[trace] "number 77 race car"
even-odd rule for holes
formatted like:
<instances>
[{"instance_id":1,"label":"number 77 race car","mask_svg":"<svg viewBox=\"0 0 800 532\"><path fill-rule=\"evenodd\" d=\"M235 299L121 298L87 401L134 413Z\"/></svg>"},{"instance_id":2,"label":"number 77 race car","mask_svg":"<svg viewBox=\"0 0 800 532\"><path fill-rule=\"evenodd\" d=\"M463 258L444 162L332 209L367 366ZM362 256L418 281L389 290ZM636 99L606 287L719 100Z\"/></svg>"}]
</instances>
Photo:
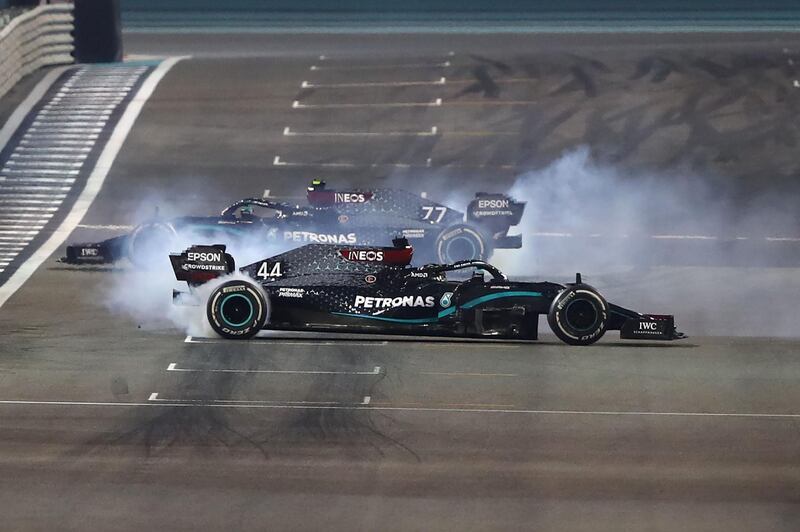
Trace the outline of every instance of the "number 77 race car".
<instances>
[{"instance_id":1,"label":"number 77 race car","mask_svg":"<svg viewBox=\"0 0 800 532\"><path fill-rule=\"evenodd\" d=\"M182 253L169 255L177 279L188 283L190 292L173 291L173 301L178 304L205 304L207 318L212 328L225 339L244 339L252 337L262 329L336 331L536 340L538 336L539 315L546 315L551 329L563 342L574 345L589 345L601 338L607 330L619 330L622 339L673 340L686 337L675 329L673 316L641 314L610 303L594 288L582 282L578 273L574 284L511 281L494 266L482 260L469 260L446 264L431 264L419 267L410 266L413 251L405 238L396 238L393 247L375 247L310 244L239 268L237 278L225 281L227 275L236 272L234 259L223 245L193 246ZM206 301L200 300L198 287L213 281ZM447 278L465 270L472 270L473 276L460 280Z\"/></svg>"},{"instance_id":2,"label":"number 77 race car","mask_svg":"<svg viewBox=\"0 0 800 532\"><path fill-rule=\"evenodd\" d=\"M386 242L395 235L401 234L414 242L419 259L425 261L451 262L469 259L487 259L496 248L518 249L522 246L522 235L508 235L509 229L520 222L525 206L525 202L518 202L503 194L478 193L463 212L406 191L391 189L337 191L328 188L322 180L313 180L307 190L306 202L302 205L270 198L251 198L238 201L223 210L219 216L187 216L164 220L156 220L137 226L132 232L95 243L78 243L69 245L61 261L70 264L98 264L111 263L127 258L136 266L146 268L159 261L171 250L180 249L197 240L225 243L231 251L238 251L244 247L265 252L277 245L287 249L303 243L314 243L374 245Z\"/></svg>"}]
</instances>

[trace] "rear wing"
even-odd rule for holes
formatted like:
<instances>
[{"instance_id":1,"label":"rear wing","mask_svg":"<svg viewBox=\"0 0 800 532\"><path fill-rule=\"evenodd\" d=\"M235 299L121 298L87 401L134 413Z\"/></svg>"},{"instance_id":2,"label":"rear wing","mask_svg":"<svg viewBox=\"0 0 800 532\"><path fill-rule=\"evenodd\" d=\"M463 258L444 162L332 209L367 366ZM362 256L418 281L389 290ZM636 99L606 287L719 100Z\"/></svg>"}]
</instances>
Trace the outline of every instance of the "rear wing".
<instances>
[{"instance_id":1,"label":"rear wing","mask_svg":"<svg viewBox=\"0 0 800 532\"><path fill-rule=\"evenodd\" d=\"M226 246L222 244L192 246L181 253L170 253L170 261L177 281L184 281L193 286L199 285L221 276L231 273L235 270L235 262L233 257L226 252Z\"/></svg>"},{"instance_id":2,"label":"rear wing","mask_svg":"<svg viewBox=\"0 0 800 532\"><path fill-rule=\"evenodd\" d=\"M523 215L526 203L516 201L509 196L502 194L477 193L475 197L468 205L466 215L467 221L487 229L495 240L494 247L499 248L521 248L521 235L508 235L509 228L519 224Z\"/></svg>"}]
</instances>

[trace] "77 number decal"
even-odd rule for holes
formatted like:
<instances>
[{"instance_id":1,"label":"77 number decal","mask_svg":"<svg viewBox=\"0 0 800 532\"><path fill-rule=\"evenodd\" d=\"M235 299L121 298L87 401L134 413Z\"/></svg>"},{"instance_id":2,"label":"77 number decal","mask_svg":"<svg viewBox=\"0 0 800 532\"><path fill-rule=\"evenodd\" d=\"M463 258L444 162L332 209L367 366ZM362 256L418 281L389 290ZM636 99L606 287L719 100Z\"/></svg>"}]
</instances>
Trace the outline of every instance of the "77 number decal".
<instances>
[{"instance_id":1,"label":"77 number decal","mask_svg":"<svg viewBox=\"0 0 800 532\"><path fill-rule=\"evenodd\" d=\"M433 223L440 223L443 218L448 210L448 208L443 206L422 206L422 220L429 221Z\"/></svg>"}]
</instances>

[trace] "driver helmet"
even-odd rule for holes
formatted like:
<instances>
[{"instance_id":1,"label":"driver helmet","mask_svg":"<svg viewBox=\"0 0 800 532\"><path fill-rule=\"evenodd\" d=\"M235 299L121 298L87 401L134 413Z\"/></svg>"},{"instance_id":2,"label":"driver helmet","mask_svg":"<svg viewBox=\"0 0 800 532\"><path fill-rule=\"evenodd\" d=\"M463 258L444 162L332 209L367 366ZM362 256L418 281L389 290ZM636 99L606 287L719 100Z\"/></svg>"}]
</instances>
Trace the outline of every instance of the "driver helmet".
<instances>
[{"instance_id":1,"label":"driver helmet","mask_svg":"<svg viewBox=\"0 0 800 532\"><path fill-rule=\"evenodd\" d=\"M252 221L255 219L253 206L250 204L246 204L241 207L239 216L240 220L245 221Z\"/></svg>"},{"instance_id":2,"label":"driver helmet","mask_svg":"<svg viewBox=\"0 0 800 532\"><path fill-rule=\"evenodd\" d=\"M311 192L323 190L325 189L326 185L325 181L321 179L313 179L307 188L308 191Z\"/></svg>"}]
</instances>

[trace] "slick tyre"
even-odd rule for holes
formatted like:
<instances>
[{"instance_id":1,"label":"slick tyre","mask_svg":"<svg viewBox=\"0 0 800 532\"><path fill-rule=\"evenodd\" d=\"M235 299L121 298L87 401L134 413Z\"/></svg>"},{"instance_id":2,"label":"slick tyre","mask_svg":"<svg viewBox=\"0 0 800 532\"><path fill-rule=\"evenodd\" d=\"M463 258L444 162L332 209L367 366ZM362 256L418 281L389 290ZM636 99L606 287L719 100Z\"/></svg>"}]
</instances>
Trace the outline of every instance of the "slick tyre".
<instances>
[{"instance_id":1,"label":"slick tyre","mask_svg":"<svg viewBox=\"0 0 800 532\"><path fill-rule=\"evenodd\" d=\"M176 238L176 234L172 226L164 223L150 223L140 225L134 230L129 239L127 255L130 261L139 269L153 269L161 265L168 265L168 255Z\"/></svg>"},{"instance_id":2,"label":"slick tyre","mask_svg":"<svg viewBox=\"0 0 800 532\"><path fill-rule=\"evenodd\" d=\"M245 281L234 280L226 282L214 289L209 298L207 305L207 317L210 325L221 337L228 339L247 339L253 337L263 328L269 317L270 306L268 298L259 287Z\"/></svg>"},{"instance_id":3,"label":"slick tyre","mask_svg":"<svg viewBox=\"0 0 800 532\"><path fill-rule=\"evenodd\" d=\"M446 264L464 260L485 260L492 254L492 247L489 239L474 227L466 224L457 224L444 229L438 236L434 245L435 259L442 264Z\"/></svg>"},{"instance_id":4,"label":"slick tyre","mask_svg":"<svg viewBox=\"0 0 800 532\"><path fill-rule=\"evenodd\" d=\"M604 335L607 327L609 311L607 302L595 289L586 285L573 285L562 291L552 302L548 315L548 322L553 332L564 342L571 345L591 345Z\"/></svg>"}]
</instances>

